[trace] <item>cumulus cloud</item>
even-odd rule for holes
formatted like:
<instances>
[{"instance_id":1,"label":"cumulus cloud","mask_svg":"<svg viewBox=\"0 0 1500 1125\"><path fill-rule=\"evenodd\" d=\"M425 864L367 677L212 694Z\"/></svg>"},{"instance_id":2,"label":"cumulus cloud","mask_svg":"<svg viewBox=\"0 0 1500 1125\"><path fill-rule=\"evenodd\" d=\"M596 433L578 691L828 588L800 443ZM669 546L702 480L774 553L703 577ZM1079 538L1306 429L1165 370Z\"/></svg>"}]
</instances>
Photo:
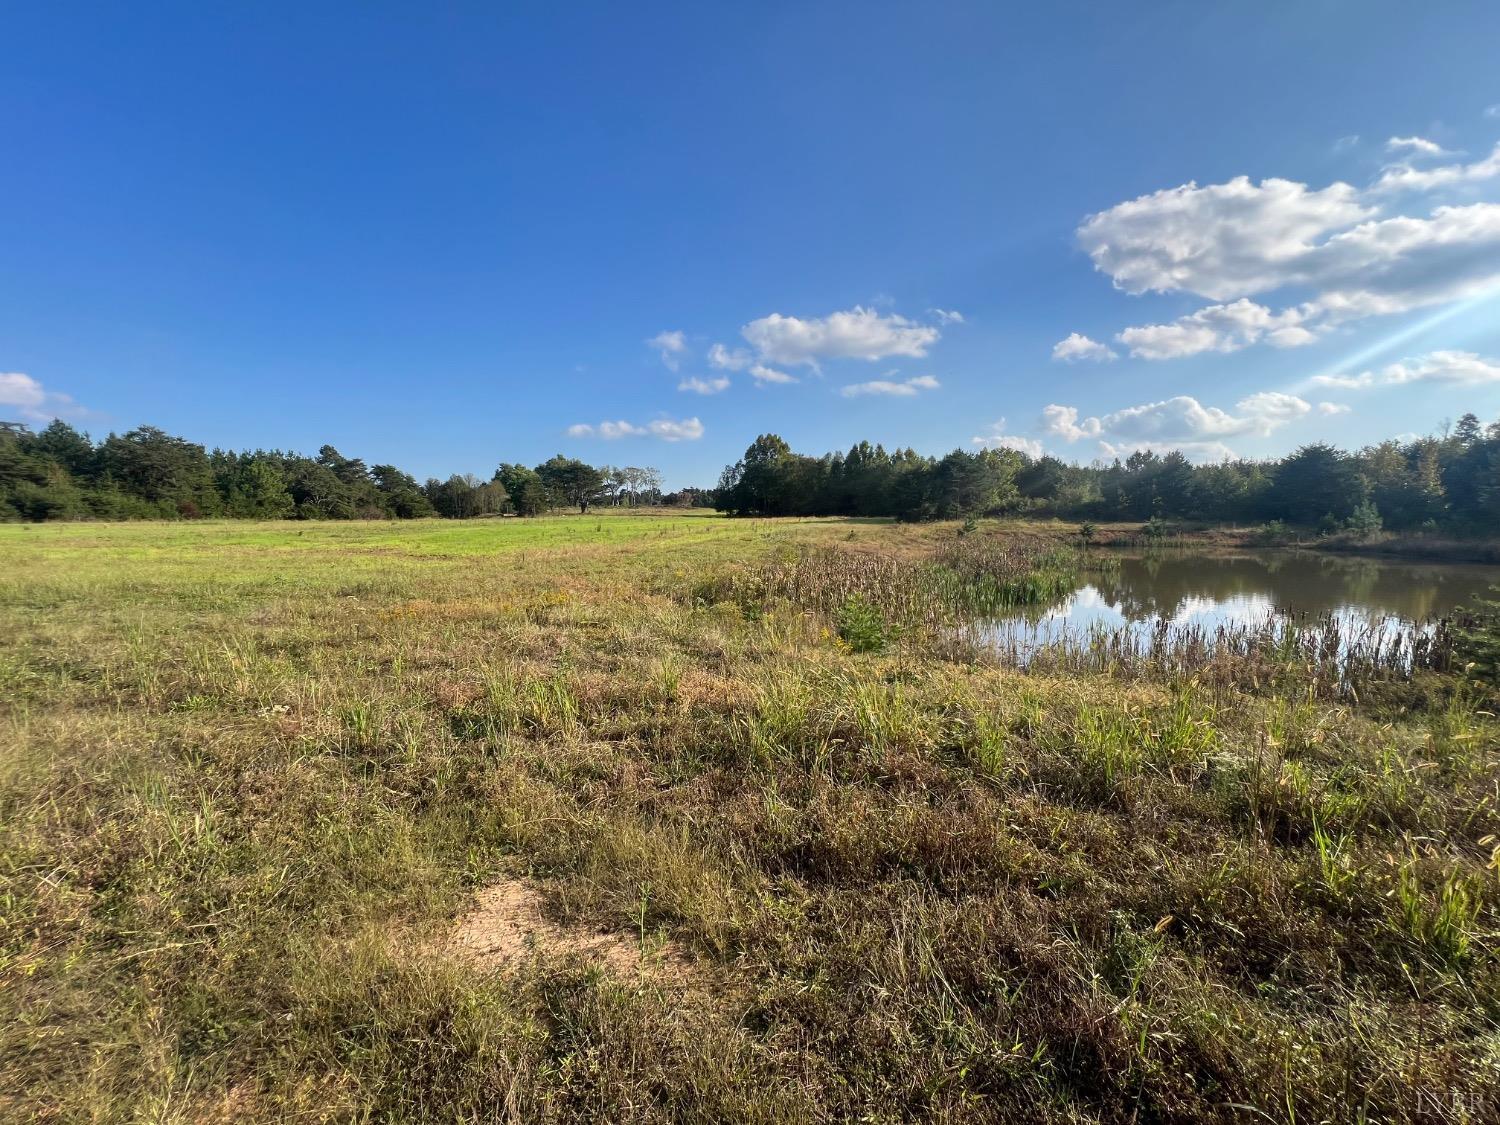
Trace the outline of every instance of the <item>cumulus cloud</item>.
<instances>
[{"instance_id":1,"label":"cumulus cloud","mask_svg":"<svg viewBox=\"0 0 1500 1125\"><path fill-rule=\"evenodd\" d=\"M753 361L749 352L744 349L730 349L721 343L714 343L708 351L708 359L711 365L722 370L740 371L746 369Z\"/></svg>"},{"instance_id":2,"label":"cumulus cloud","mask_svg":"<svg viewBox=\"0 0 1500 1125\"><path fill-rule=\"evenodd\" d=\"M1418 136L1404 137L1393 137L1387 140L1385 147L1388 152L1406 154L1413 157L1429 157L1434 158L1455 155L1434 142Z\"/></svg>"},{"instance_id":3,"label":"cumulus cloud","mask_svg":"<svg viewBox=\"0 0 1500 1125\"><path fill-rule=\"evenodd\" d=\"M706 380L693 376L682 379L677 389L704 395L711 395L719 393L729 388L731 381L727 376L717 376Z\"/></svg>"},{"instance_id":4,"label":"cumulus cloud","mask_svg":"<svg viewBox=\"0 0 1500 1125\"><path fill-rule=\"evenodd\" d=\"M1013 434L1006 433L1006 418L1001 418L990 426L987 433L974 436L970 443L980 447L1011 449L1021 452L1035 459L1044 456L1045 450L1040 440Z\"/></svg>"},{"instance_id":5,"label":"cumulus cloud","mask_svg":"<svg viewBox=\"0 0 1500 1125\"><path fill-rule=\"evenodd\" d=\"M1236 459L1238 455L1225 443L1218 441L1182 441L1164 442L1132 441L1117 443L1100 440L1099 447L1100 453L1109 458L1124 458L1135 452L1151 452L1161 455L1176 452L1195 462L1222 462Z\"/></svg>"},{"instance_id":6,"label":"cumulus cloud","mask_svg":"<svg viewBox=\"0 0 1500 1125\"><path fill-rule=\"evenodd\" d=\"M1050 404L1043 408L1041 423L1044 432L1061 437L1070 442L1083 438L1099 436L1101 429L1100 419L1091 417L1080 421L1078 407Z\"/></svg>"},{"instance_id":7,"label":"cumulus cloud","mask_svg":"<svg viewBox=\"0 0 1500 1125\"><path fill-rule=\"evenodd\" d=\"M841 394L847 397L870 395L910 397L924 391L937 389L940 385L939 381L931 375L923 375L898 382L887 380L876 380L847 385L841 388Z\"/></svg>"},{"instance_id":8,"label":"cumulus cloud","mask_svg":"<svg viewBox=\"0 0 1500 1125\"><path fill-rule=\"evenodd\" d=\"M1352 408L1348 405L1326 401L1322 401L1317 404L1318 413L1325 416L1334 416L1349 413Z\"/></svg>"},{"instance_id":9,"label":"cumulus cloud","mask_svg":"<svg viewBox=\"0 0 1500 1125\"><path fill-rule=\"evenodd\" d=\"M1476 353L1451 350L1437 350L1418 357L1406 359L1389 365L1379 371L1367 371L1352 375L1340 374L1314 376L1311 381L1315 385L1345 389L1365 389L1378 385L1399 385L1420 382L1429 382L1476 386L1500 383L1500 360L1482 358Z\"/></svg>"},{"instance_id":10,"label":"cumulus cloud","mask_svg":"<svg viewBox=\"0 0 1500 1125\"><path fill-rule=\"evenodd\" d=\"M1500 286L1500 203L1478 203L1469 205L1437 207L1428 218L1400 216L1361 224L1329 240L1317 253L1317 281L1323 291L1300 308L1305 321L1318 316L1334 323L1365 316L1392 314L1477 295Z\"/></svg>"},{"instance_id":11,"label":"cumulus cloud","mask_svg":"<svg viewBox=\"0 0 1500 1125\"><path fill-rule=\"evenodd\" d=\"M1176 448L1199 458L1232 455L1222 439L1238 436L1264 436L1312 411L1311 405L1299 397L1281 392L1260 392L1238 400L1234 413L1200 403L1197 399L1186 395L1130 407L1097 417L1080 418L1078 408L1054 403L1044 408L1041 423L1043 431L1072 443L1085 438L1098 440L1105 454L1115 456L1120 450Z\"/></svg>"},{"instance_id":12,"label":"cumulus cloud","mask_svg":"<svg viewBox=\"0 0 1500 1125\"><path fill-rule=\"evenodd\" d=\"M1376 191L1422 191L1459 184L1477 183L1500 176L1500 143L1486 158L1467 164L1452 164L1418 170L1406 161L1386 169L1375 185ZM1424 152L1420 155L1447 156L1455 155L1440 149L1432 153Z\"/></svg>"},{"instance_id":13,"label":"cumulus cloud","mask_svg":"<svg viewBox=\"0 0 1500 1125\"><path fill-rule=\"evenodd\" d=\"M788 373L760 364L752 364L749 370L758 387L770 384L775 384L779 385L797 383L798 379Z\"/></svg>"},{"instance_id":14,"label":"cumulus cloud","mask_svg":"<svg viewBox=\"0 0 1500 1125\"><path fill-rule=\"evenodd\" d=\"M577 438L597 437L608 440L639 436L652 436L664 441L671 442L700 439L704 432L704 427L697 417L679 420L665 419L654 420L643 426L621 420L600 422L597 426L588 424L577 424L567 427L567 435Z\"/></svg>"},{"instance_id":15,"label":"cumulus cloud","mask_svg":"<svg viewBox=\"0 0 1500 1125\"><path fill-rule=\"evenodd\" d=\"M0 374L0 409L27 423L44 425L56 418L85 418L91 414L66 394L47 390L43 384L28 374L13 372Z\"/></svg>"},{"instance_id":16,"label":"cumulus cloud","mask_svg":"<svg viewBox=\"0 0 1500 1125\"><path fill-rule=\"evenodd\" d=\"M946 310L939 308L933 308L928 311L935 317L939 324L945 325L965 323L965 318L961 313L955 310Z\"/></svg>"},{"instance_id":17,"label":"cumulus cloud","mask_svg":"<svg viewBox=\"0 0 1500 1125\"><path fill-rule=\"evenodd\" d=\"M1171 358L1266 343L1286 347L1309 343L1332 326L1359 318L1388 315L1475 296L1500 287L1500 203L1484 202L1436 207L1424 214L1386 214L1390 193L1398 189L1424 190L1500 177L1500 147L1487 158L1473 163L1414 168L1408 161L1387 169L1375 186L1364 192L1342 182L1320 189L1278 178L1254 183L1246 177L1201 187L1194 183L1137 198L1087 217L1077 230L1080 245L1117 288L1131 294L1186 292L1217 302L1168 323L1129 327L1115 337L1142 358ZM1278 311L1248 298L1286 288L1304 289L1309 296ZM1409 153L1422 138L1392 138Z\"/></svg>"},{"instance_id":18,"label":"cumulus cloud","mask_svg":"<svg viewBox=\"0 0 1500 1125\"><path fill-rule=\"evenodd\" d=\"M41 407L46 399L46 393L41 383L24 373L0 373L0 405L33 409Z\"/></svg>"},{"instance_id":19,"label":"cumulus cloud","mask_svg":"<svg viewBox=\"0 0 1500 1125\"><path fill-rule=\"evenodd\" d=\"M661 419L650 422L647 427L651 435L668 442L699 440L703 436L704 428L700 420L696 417L679 420Z\"/></svg>"},{"instance_id":20,"label":"cumulus cloud","mask_svg":"<svg viewBox=\"0 0 1500 1125\"><path fill-rule=\"evenodd\" d=\"M646 341L646 344L659 352L662 362L672 371L677 371L681 359L686 351L686 343L685 334L679 330L670 330L661 332Z\"/></svg>"},{"instance_id":21,"label":"cumulus cloud","mask_svg":"<svg viewBox=\"0 0 1500 1125\"><path fill-rule=\"evenodd\" d=\"M857 306L851 310L836 312L825 318L804 319L775 313L750 322L742 328L741 334L766 362L817 367L820 360L840 358L875 360L892 356L923 357L940 336L939 328L915 323L897 314L882 314L873 309Z\"/></svg>"},{"instance_id":22,"label":"cumulus cloud","mask_svg":"<svg viewBox=\"0 0 1500 1125\"><path fill-rule=\"evenodd\" d=\"M1305 314L1295 308L1278 313L1245 297L1231 303L1209 306L1166 324L1138 326L1124 329L1116 337L1136 358L1157 359L1179 358L1209 351L1232 352L1263 340L1279 347L1294 347L1313 342L1317 338L1314 332L1302 326Z\"/></svg>"},{"instance_id":23,"label":"cumulus cloud","mask_svg":"<svg viewBox=\"0 0 1500 1125\"><path fill-rule=\"evenodd\" d=\"M1259 392L1242 399L1236 404L1236 408L1248 421L1250 431L1265 434L1308 413L1312 407L1298 396L1282 392Z\"/></svg>"},{"instance_id":24,"label":"cumulus cloud","mask_svg":"<svg viewBox=\"0 0 1500 1125\"><path fill-rule=\"evenodd\" d=\"M1318 191L1284 179L1267 179L1256 185L1243 175L1226 183L1199 187L1195 182L1143 196L1085 218L1076 235L1097 269L1110 277L1116 287L1130 293L1188 291L1217 300L1228 300L1283 286L1325 237L1374 215L1352 186L1339 182Z\"/></svg>"},{"instance_id":25,"label":"cumulus cloud","mask_svg":"<svg viewBox=\"0 0 1500 1125\"><path fill-rule=\"evenodd\" d=\"M1081 361L1102 362L1117 359L1117 354L1106 345L1079 333L1074 332L1054 345L1051 355L1054 361L1077 362Z\"/></svg>"}]
</instances>

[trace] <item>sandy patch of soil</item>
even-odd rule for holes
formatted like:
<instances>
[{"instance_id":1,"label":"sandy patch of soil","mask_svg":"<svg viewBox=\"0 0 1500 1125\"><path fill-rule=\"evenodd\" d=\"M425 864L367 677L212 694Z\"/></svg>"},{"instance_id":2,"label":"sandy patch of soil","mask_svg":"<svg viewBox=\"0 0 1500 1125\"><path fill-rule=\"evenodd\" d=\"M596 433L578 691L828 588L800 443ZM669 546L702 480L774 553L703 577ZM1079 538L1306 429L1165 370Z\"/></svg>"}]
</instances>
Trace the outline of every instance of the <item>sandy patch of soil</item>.
<instances>
[{"instance_id":1,"label":"sandy patch of soil","mask_svg":"<svg viewBox=\"0 0 1500 1125\"><path fill-rule=\"evenodd\" d=\"M648 938L644 951L636 935L560 924L546 918L542 910L542 899L535 883L528 878L504 878L480 890L470 911L460 919L453 935L453 945L459 954L484 969L500 968L539 955L576 955L618 976L676 978L688 972L689 961L682 949L670 943L654 943Z\"/></svg>"}]
</instances>

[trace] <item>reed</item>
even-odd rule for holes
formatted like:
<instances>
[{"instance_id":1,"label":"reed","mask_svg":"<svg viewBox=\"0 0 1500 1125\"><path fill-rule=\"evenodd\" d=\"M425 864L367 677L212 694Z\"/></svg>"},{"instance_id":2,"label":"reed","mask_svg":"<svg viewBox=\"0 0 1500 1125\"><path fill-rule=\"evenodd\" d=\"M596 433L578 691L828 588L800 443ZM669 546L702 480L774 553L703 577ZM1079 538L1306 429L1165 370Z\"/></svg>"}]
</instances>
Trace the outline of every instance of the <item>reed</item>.
<instances>
[{"instance_id":1,"label":"reed","mask_svg":"<svg viewBox=\"0 0 1500 1125\"><path fill-rule=\"evenodd\" d=\"M1424 672L1447 673L1455 667L1454 623L1448 619L1422 625L1384 618L1355 621L1335 615L1269 615L1257 623L1216 625L1176 624L1162 617L1150 623L1070 629L1018 618L1000 622L970 623L963 632L974 649L1006 665L1046 674L1107 675L1129 678L1191 677L1220 688L1274 692L1305 692L1316 699L1355 696L1372 684L1408 681Z\"/></svg>"},{"instance_id":2,"label":"reed","mask_svg":"<svg viewBox=\"0 0 1500 1125\"><path fill-rule=\"evenodd\" d=\"M992 535L966 535L949 540L929 555L913 558L828 546L802 546L760 567L717 574L691 591L699 601L737 603L748 616L758 617L779 602L835 616L846 613L851 605L870 608L902 630L927 634L980 617L992 616L1017 607L1044 604L1064 596L1075 587L1081 564L1079 552L1040 538L1005 539Z\"/></svg>"}]
</instances>

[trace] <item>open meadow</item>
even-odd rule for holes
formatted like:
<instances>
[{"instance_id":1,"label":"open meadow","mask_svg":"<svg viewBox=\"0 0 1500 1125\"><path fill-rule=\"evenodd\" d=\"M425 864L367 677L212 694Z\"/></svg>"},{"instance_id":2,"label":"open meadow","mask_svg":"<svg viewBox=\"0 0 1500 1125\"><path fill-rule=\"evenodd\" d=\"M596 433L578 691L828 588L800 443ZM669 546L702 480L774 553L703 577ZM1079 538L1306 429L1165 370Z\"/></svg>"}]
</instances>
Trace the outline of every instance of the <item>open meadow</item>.
<instances>
[{"instance_id":1,"label":"open meadow","mask_svg":"<svg viewBox=\"0 0 1500 1125\"><path fill-rule=\"evenodd\" d=\"M695 511L479 520L0 524L0 1119L19 1121L1227 1121L1480 1121L1500 1119L1500 729L1491 699L1451 669L1375 670L1352 691L1289 648L1192 666L1103 661L1015 668L954 630L964 611L1050 597L1087 558L1059 535L837 519L733 520Z\"/></svg>"}]
</instances>

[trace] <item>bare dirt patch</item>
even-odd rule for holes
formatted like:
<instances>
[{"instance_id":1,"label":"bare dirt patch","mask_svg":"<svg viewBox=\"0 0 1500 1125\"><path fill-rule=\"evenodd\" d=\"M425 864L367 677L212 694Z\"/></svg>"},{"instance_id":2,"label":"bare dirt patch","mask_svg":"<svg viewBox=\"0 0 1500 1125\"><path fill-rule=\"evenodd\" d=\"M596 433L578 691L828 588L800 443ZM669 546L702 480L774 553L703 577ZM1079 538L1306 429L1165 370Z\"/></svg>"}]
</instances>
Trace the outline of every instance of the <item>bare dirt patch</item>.
<instances>
[{"instance_id":1,"label":"bare dirt patch","mask_svg":"<svg viewBox=\"0 0 1500 1125\"><path fill-rule=\"evenodd\" d=\"M510 876L483 888L477 895L472 909L460 920L453 934L453 946L462 956L484 969L502 968L538 956L577 956L617 975L680 980L689 970L689 961L683 950L671 942L642 942L634 935L560 924L547 918L542 910L542 896L533 880Z\"/></svg>"}]
</instances>

